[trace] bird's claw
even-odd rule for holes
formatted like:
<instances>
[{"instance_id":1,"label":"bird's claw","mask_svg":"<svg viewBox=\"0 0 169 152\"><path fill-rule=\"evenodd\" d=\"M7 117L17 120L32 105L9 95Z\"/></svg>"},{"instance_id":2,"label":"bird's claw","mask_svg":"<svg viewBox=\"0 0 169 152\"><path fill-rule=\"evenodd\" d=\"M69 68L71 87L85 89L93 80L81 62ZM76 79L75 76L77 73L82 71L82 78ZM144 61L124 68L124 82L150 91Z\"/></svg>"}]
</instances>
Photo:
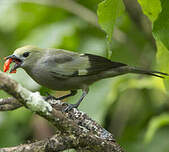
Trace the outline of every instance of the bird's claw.
<instances>
[{"instance_id":1,"label":"bird's claw","mask_svg":"<svg viewBox=\"0 0 169 152\"><path fill-rule=\"evenodd\" d=\"M68 112L74 108L77 108L78 106L78 104L72 104L64 103L63 102L63 106L65 104L66 106L67 107L63 109L62 112ZM43 98L47 101L51 99L56 100L61 100L62 98L63 97L58 97L58 98L51 95L47 92L46 91L46 95L48 95Z\"/></svg>"},{"instance_id":2,"label":"bird's claw","mask_svg":"<svg viewBox=\"0 0 169 152\"><path fill-rule=\"evenodd\" d=\"M63 109L63 112L68 112L74 108L77 108L79 106L76 104L68 104L66 108Z\"/></svg>"},{"instance_id":3,"label":"bird's claw","mask_svg":"<svg viewBox=\"0 0 169 152\"><path fill-rule=\"evenodd\" d=\"M57 100L57 98L53 96L49 95L49 96L43 98L47 101L51 99Z\"/></svg>"}]
</instances>

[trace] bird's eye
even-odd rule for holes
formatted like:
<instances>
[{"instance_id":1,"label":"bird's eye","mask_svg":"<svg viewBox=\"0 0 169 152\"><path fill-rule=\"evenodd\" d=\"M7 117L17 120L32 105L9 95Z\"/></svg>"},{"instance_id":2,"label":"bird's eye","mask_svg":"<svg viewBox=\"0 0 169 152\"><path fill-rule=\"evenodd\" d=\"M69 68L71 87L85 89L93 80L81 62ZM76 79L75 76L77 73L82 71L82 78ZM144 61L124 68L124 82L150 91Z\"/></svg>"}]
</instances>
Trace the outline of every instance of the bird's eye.
<instances>
[{"instance_id":1,"label":"bird's eye","mask_svg":"<svg viewBox=\"0 0 169 152\"><path fill-rule=\"evenodd\" d=\"M30 53L31 52L25 52L24 54L23 52L23 57L28 57Z\"/></svg>"}]
</instances>

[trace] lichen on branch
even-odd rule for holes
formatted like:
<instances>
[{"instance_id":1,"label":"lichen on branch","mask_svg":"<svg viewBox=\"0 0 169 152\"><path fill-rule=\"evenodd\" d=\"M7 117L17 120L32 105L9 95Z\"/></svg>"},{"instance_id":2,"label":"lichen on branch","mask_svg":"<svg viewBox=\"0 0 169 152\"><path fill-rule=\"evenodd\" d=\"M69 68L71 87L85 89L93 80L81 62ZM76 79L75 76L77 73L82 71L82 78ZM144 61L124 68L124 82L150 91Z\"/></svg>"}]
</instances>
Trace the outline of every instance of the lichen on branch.
<instances>
[{"instance_id":1,"label":"lichen on branch","mask_svg":"<svg viewBox=\"0 0 169 152\"><path fill-rule=\"evenodd\" d=\"M30 91L23 87L15 81L11 79L8 75L0 71L0 89L5 91L13 97L5 99L0 99L0 109L2 112L5 105L11 108L6 108L6 110L13 110L19 108L23 106L28 109L45 118L56 127L59 133L47 140L40 141L29 144L20 145L15 147L9 148L0 148L0 151L8 152L13 150L17 151L21 151L22 148L29 149L24 151L30 151L30 148L33 152L39 149L44 152L48 149L55 151L60 151L72 148L78 150L80 149L100 152L104 151L111 152L123 152L123 150L116 142L112 134L103 128L93 120L84 113L74 108L69 113L62 112L65 107L64 103L59 101L51 102L45 101L43 97L37 92L34 93Z\"/></svg>"}]
</instances>

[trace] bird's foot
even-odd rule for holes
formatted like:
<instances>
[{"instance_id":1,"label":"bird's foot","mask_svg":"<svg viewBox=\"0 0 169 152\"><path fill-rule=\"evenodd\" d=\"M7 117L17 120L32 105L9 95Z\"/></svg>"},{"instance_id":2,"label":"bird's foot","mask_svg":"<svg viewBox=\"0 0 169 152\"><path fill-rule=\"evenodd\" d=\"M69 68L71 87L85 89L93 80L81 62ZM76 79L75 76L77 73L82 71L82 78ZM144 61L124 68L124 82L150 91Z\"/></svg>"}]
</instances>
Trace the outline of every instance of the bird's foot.
<instances>
[{"instance_id":1,"label":"bird's foot","mask_svg":"<svg viewBox=\"0 0 169 152\"><path fill-rule=\"evenodd\" d=\"M74 108L76 108L80 105L78 104L74 104L62 103L66 105L66 108L63 109L62 112L68 112ZM48 95L43 98L47 101L50 100L54 99L52 100L62 100L63 96L62 97L58 97L58 98L51 95L47 92L46 94Z\"/></svg>"},{"instance_id":2,"label":"bird's foot","mask_svg":"<svg viewBox=\"0 0 169 152\"><path fill-rule=\"evenodd\" d=\"M79 106L76 104L66 104L67 106L64 110L63 108L63 112L68 112L74 108L77 108Z\"/></svg>"}]
</instances>

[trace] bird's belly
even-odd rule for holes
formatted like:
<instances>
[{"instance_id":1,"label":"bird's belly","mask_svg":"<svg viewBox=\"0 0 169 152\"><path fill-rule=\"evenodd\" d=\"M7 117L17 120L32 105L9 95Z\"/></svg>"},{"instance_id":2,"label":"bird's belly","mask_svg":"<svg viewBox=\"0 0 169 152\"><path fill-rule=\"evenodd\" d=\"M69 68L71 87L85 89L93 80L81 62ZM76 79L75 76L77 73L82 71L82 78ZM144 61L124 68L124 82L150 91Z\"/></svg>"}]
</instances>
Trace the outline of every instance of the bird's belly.
<instances>
[{"instance_id":1,"label":"bird's belly","mask_svg":"<svg viewBox=\"0 0 169 152\"><path fill-rule=\"evenodd\" d=\"M43 86L53 90L64 91L69 90L73 90L82 89L86 84L83 78L82 79L80 78L75 77L65 78L59 78L50 76L48 73L43 72L43 73L39 75L39 73L35 74L34 72L34 74L28 73L37 83Z\"/></svg>"},{"instance_id":2,"label":"bird's belly","mask_svg":"<svg viewBox=\"0 0 169 152\"><path fill-rule=\"evenodd\" d=\"M38 80L39 82L37 83L41 84L41 85L53 90L63 91L70 90L75 90L83 88L83 84L82 86L81 83L76 82L72 82L72 80L68 79L56 79L52 81L51 79L43 79L43 81L39 80Z\"/></svg>"}]
</instances>

